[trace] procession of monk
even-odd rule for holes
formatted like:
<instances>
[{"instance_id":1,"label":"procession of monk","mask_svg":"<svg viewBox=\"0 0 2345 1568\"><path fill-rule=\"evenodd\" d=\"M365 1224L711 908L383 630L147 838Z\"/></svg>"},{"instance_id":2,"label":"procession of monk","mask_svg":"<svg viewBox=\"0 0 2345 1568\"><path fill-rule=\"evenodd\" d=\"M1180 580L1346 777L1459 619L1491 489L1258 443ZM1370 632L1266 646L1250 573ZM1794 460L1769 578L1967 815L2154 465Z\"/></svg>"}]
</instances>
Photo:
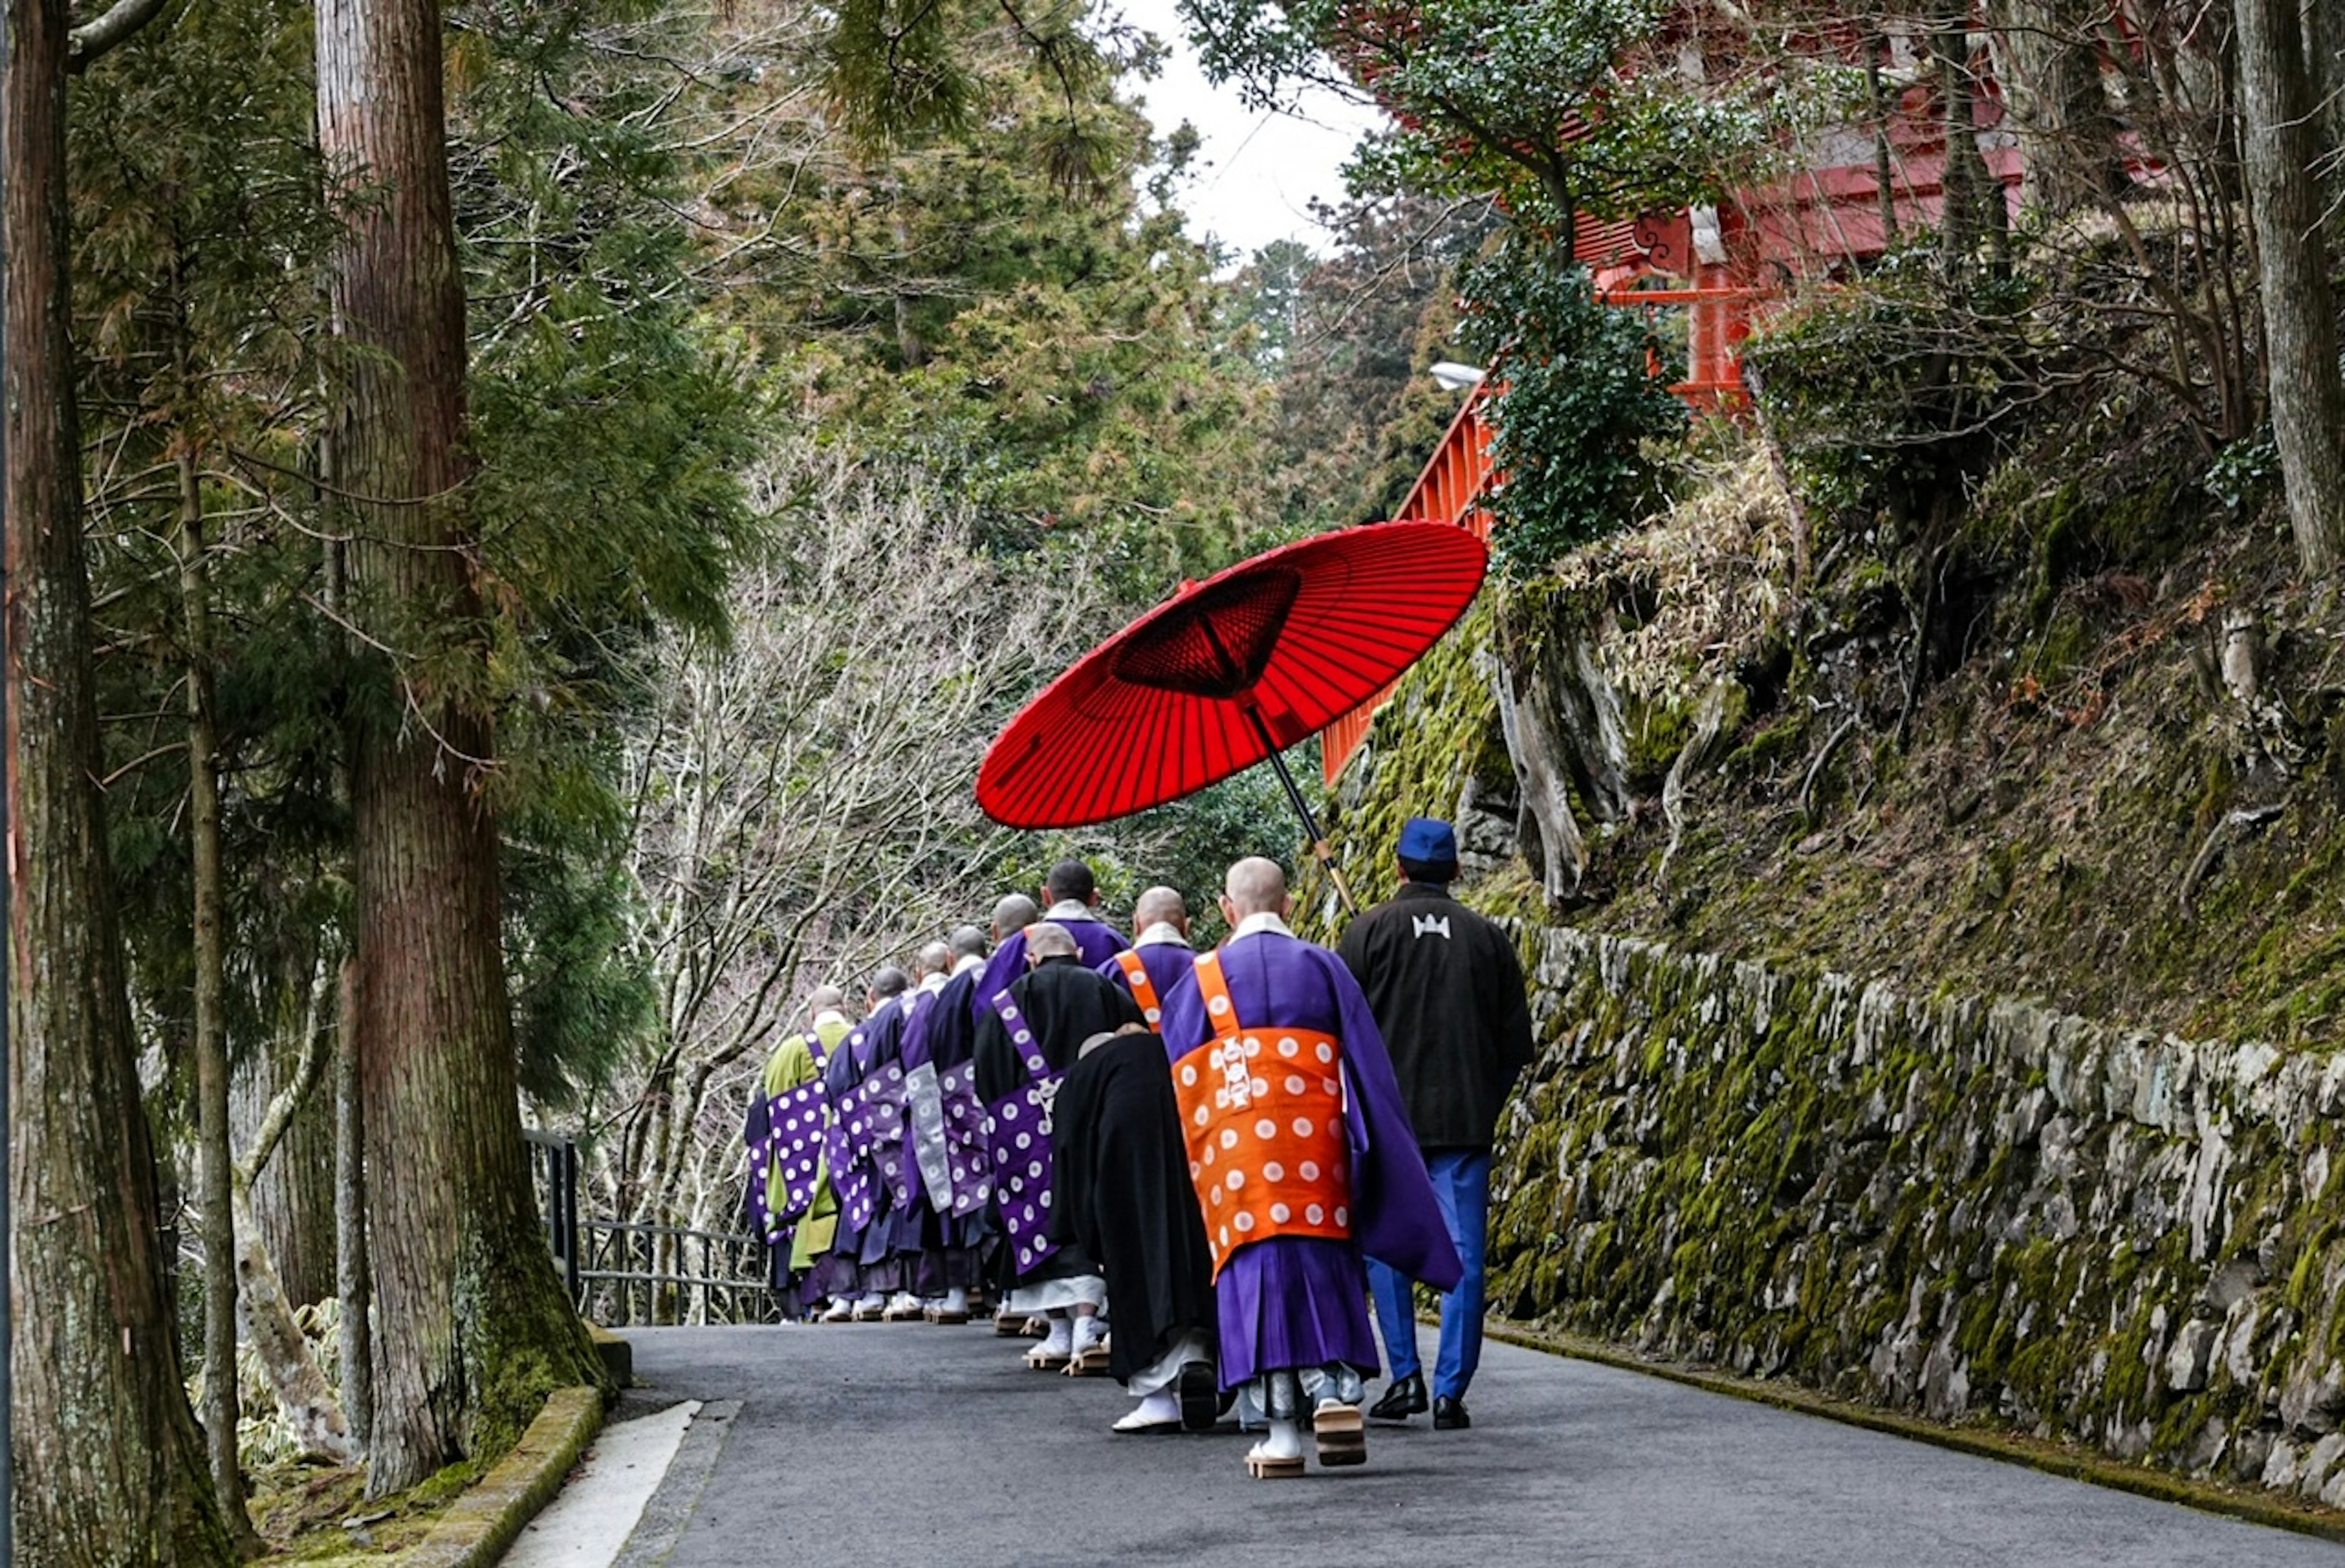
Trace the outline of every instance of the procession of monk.
<instances>
[{"instance_id":1,"label":"procession of monk","mask_svg":"<svg viewBox=\"0 0 2345 1568\"><path fill-rule=\"evenodd\" d=\"M1132 1435L1210 1431L1227 1419L1258 1436L1244 1458L1249 1475L1271 1480L1366 1462L1368 1421L1402 1421L1430 1411L1436 1430L1462 1430L1480 1343L1490 1149L1501 1107L1532 1050L1523 974L1505 934L1447 895L1460 866L1451 824L1418 816L1398 836L1399 894L1351 920L1335 951L1295 936L1284 872L1254 856L1230 865L1217 901L1227 936L1198 952L1185 898L1160 885L1134 901L1130 939L1101 916L1092 868L1074 858L1052 865L1039 897L1003 896L986 928L965 925L870 975L858 1007L835 985L809 995L806 1027L773 1052L749 1100L747 1210L769 1246L785 1316L813 1321L990 1322L1037 1373L1114 1377L1136 1402L1112 1431ZM1416 1344L1416 1285L1441 1293L1440 1344L1429 1390Z\"/></svg>"}]
</instances>

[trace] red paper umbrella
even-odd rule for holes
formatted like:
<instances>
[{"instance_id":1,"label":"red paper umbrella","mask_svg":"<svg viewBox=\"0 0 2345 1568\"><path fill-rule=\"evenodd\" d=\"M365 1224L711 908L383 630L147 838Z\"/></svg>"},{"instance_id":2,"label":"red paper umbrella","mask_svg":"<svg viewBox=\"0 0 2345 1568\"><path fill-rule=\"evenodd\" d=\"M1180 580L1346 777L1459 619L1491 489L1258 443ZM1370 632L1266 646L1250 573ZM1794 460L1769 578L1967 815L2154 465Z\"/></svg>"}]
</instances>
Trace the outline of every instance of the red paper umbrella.
<instances>
[{"instance_id":1,"label":"red paper umbrella","mask_svg":"<svg viewBox=\"0 0 2345 1568\"><path fill-rule=\"evenodd\" d=\"M1011 827L1073 826L1096 823L1183 797L1269 757L1317 845L1318 830L1277 754L1369 698L1434 644L1466 610L1483 579L1487 551L1470 531L1445 523L1404 521L1337 531L1278 548L1193 584L1085 655L1016 714L985 755L977 774L977 800L987 814Z\"/></svg>"}]
</instances>

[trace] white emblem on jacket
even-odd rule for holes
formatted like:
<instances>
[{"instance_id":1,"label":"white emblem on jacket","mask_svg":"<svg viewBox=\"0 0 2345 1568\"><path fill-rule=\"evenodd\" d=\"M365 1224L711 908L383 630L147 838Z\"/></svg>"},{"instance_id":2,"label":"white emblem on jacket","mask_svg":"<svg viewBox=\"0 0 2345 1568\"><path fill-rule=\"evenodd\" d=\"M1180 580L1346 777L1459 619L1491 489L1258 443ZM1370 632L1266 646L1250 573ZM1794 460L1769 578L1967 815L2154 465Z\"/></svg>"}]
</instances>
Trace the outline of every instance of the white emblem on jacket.
<instances>
[{"instance_id":1,"label":"white emblem on jacket","mask_svg":"<svg viewBox=\"0 0 2345 1568\"><path fill-rule=\"evenodd\" d=\"M1413 935L1419 939L1430 934L1437 934L1446 940L1452 938L1450 922L1447 916L1412 916Z\"/></svg>"}]
</instances>

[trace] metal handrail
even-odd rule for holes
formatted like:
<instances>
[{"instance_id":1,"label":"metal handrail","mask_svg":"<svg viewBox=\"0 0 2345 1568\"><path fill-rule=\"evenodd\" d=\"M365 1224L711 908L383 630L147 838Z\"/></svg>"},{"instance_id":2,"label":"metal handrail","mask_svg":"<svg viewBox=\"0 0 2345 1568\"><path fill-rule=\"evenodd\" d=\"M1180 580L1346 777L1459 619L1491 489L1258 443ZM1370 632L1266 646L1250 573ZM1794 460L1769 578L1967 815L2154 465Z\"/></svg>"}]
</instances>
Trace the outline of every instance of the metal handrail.
<instances>
[{"instance_id":1,"label":"metal handrail","mask_svg":"<svg viewBox=\"0 0 2345 1568\"><path fill-rule=\"evenodd\" d=\"M543 1230L569 1295L582 1314L608 1327L637 1322L769 1320L778 1316L778 1304L769 1285L766 1242L746 1232L717 1231L670 1224L580 1217L580 1160L574 1140L556 1133L526 1128L533 1185L542 1195Z\"/></svg>"}]
</instances>

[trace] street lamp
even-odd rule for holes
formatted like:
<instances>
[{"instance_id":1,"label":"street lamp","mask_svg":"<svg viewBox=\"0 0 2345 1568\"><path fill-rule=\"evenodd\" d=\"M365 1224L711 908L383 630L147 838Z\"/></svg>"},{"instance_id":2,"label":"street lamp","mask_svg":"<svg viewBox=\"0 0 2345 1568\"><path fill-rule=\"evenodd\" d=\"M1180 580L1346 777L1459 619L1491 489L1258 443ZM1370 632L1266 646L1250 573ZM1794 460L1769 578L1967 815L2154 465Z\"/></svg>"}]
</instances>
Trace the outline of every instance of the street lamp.
<instances>
[{"instance_id":1,"label":"street lamp","mask_svg":"<svg viewBox=\"0 0 2345 1568\"><path fill-rule=\"evenodd\" d=\"M1441 388L1451 392L1462 391L1477 385L1485 379L1485 371L1474 366L1446 360L1433 363L1428 369L1428 372Z\"/></svg>"}]
</instances>

